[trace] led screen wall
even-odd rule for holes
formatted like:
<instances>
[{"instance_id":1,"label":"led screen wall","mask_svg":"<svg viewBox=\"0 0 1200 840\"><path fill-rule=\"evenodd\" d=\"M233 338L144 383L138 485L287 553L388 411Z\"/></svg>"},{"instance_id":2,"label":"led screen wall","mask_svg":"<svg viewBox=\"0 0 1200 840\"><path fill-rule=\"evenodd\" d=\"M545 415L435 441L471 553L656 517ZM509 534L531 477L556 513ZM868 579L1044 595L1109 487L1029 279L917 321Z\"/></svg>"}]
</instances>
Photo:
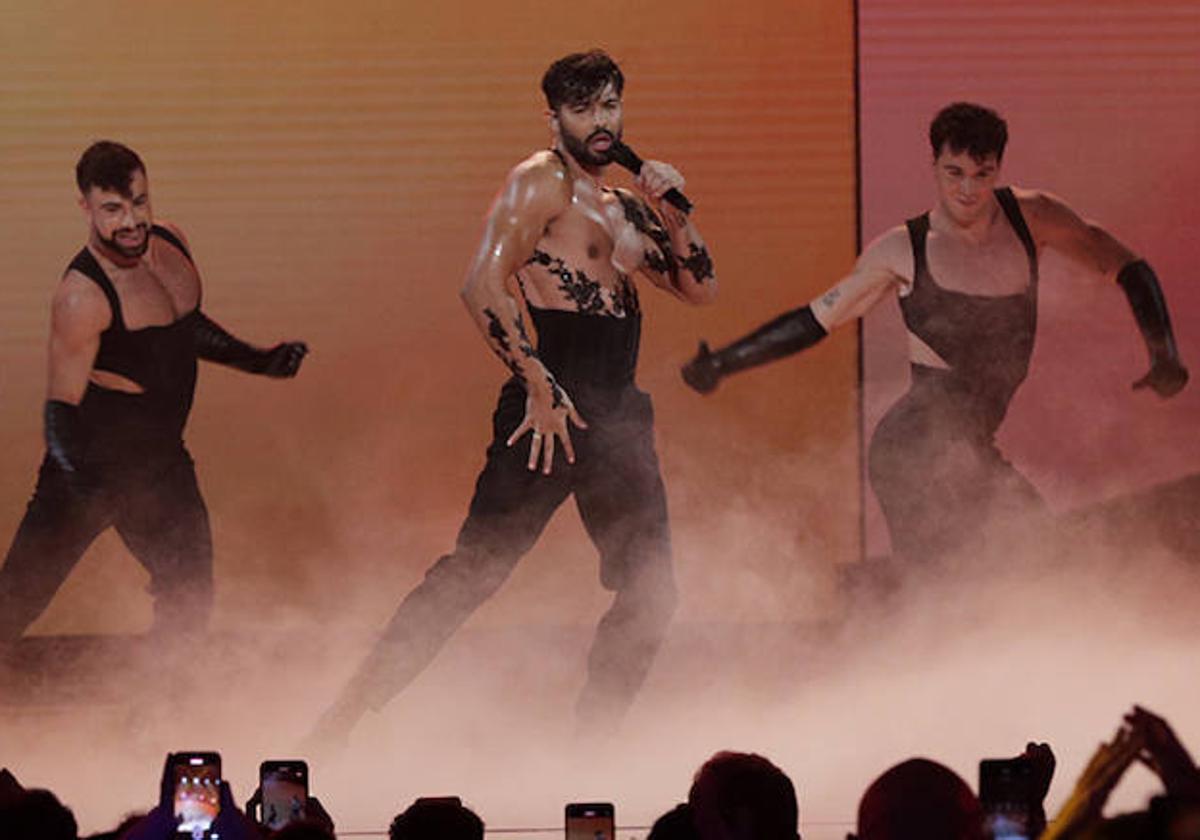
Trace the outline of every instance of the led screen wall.
<instances>
[{"instance_id":1,"label":"led screen wall","mask_svg":"<svg viewBox=\"0 0 1200 840\"><path fill-rule=\"evenodd\" d=\"M805 299L854 255L852 10L847 4L770 2L744 7L616 2L597 9L545 3L214 3L157 5L21 4L4 12L1 43L5 283L0 288L0 439L6 463L0 483L0 539L9 540L31 491L38 461L48 305L56 280L87 232L75 204L72 165L87 143L104 136L132 144L148 163L155 213L184 227L205 279L205 310L238 335L261 342L303 337L313 350L296 382L271 382L205 366L187 438L214 521L219 627L247 614L349 619L376 628L433 559L451 547L490 433L490 415L503 374L457 300L462 277L480 235L484 211L509 168L549 140L537 81L550 61L570 51L602 45L626 71L626 137L645 156L670 160L684 172L724 288L718 305L697 311L643 288L646 325L639 383L654 394L686 616L760 620L810 615L823 596L824 571L858 553L854 337L841 335L812 360L740 381L705 400L683 389L676 372L702 335L721 340ZM507 588L476 619L485 623L593 623L609 597L598 586L595 556L569 504ZM150 618L145 576L110 533L93 548L34 631L42 634L143 630Z\"/></svg>"}]
</instances>

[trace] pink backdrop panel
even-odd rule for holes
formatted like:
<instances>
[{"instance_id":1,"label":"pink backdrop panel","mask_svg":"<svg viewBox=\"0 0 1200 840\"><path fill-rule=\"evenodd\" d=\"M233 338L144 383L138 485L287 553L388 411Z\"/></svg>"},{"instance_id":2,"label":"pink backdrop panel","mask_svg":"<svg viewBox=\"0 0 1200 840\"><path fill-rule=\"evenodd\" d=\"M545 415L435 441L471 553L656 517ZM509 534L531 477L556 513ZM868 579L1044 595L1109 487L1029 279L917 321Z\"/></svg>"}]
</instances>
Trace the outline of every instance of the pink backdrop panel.
<instances>
[{"instance_id":1,"label":"pink backdrop panel","mask_svg":"<svg viewBox=\"0 0 1200 840\"><path fill-rule=\"evenodd\" d=\"M1185 362L1200 359L1200 292L1193 281L1200 258L1200 239L1193 233L1200 215L1200 5L1173 2L1083 4L1066 0L1001 4L929 0L920 4L892 0L864 0L860 4L863 242L932 206L933 194L927 131L932 116L949 101L970 100L996 108L1008 121L1010 137L1001 178L1006 183L1051 191L1122 240L1156 267L1166 294ZM1043 256L1038 338L1029 379L1017 395L999 435L1000 446L1058 512L1139 490L1200 470L1195 430L1200 414L1200 389L1193 385L1170 403L1129 388L1146 368L1145 351L1120 289L1050 252ZM891 303L870 314L864 326L865 429L868 437L884 411L908 385L898 308ZM868 499L867 553L887 552L886 529L873 498Z\"/></svg>"}]
</instances>

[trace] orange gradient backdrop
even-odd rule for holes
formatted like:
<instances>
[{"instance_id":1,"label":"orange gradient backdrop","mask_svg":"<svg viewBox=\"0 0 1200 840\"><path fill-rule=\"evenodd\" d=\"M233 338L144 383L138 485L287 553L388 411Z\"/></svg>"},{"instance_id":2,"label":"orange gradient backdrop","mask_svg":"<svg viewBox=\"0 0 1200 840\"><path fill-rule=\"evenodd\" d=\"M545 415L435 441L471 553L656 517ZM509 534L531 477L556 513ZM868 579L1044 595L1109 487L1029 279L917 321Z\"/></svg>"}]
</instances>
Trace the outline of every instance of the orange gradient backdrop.
<instances>
[{"instance_id":1,"label":"orange gradient backdrop","mask_svg":"<svg viewBox=\"0 0 1200 840\"><path fill-rule=\"evenodd\" d=\"M105 137L130 143L147 161L156 216L184 227L205 280L205 310L238 335L262 342L303 337L313 349L298 380L281 384L205 365L188 436L214 523L219 629L254 620L349 621L376 628L434 558L451 547L487 443L490 414L502 374L456 297L489 201L509 168L548 140L538 82L550 60L595 45L609 49L626 71L626 138L645 156L670 160L684 172L724 288L717 306L693 311L648 288L640 384L656 397L660 448L670 495L685 620L792 620L828 609L832 566L858 556L858 503L854 336L849 332L772 374L750 374L705 401L684 389L676 372L701 335L721 341L813 295L854 257L853 13L849 4L774 2L745 5L333 2L22 4L5 12L0 38L4 284L0 287L0 539L9 540L31 491L38 461L48 305L57 277L86 234L72 180L73 163L87 143ZM500 624L593 623L606 604L592 551L569 504L508 586L475 620ZM110 533L93 548L34 631L41 633L134 632L149 624L146 577Z\"/></svg>"}]
</instances>

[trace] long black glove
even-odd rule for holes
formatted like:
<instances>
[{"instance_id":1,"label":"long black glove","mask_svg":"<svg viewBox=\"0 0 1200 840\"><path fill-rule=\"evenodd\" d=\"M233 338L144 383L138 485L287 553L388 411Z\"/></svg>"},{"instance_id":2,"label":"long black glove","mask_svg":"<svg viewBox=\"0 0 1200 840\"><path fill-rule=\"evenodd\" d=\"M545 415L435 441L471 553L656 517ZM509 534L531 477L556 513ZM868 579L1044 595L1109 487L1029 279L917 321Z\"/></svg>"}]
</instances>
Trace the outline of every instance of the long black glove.
<instances>
[{"instance_id":1,"label":"long black glove","mask_svg":"<svg viewBox=\"0 0 1200 840\"><path fill-rule=\"evenodd\" d=\"M201 358L251 373L280 378L295 376L308 349L304 342L282 342L269 349L257 348L233 336L200 311L195 319L194 332L197 355Z\"/></svg>"},{"instance_id":2,"label":"long black glove","mask_svg":"<svg viewBox=\"0 0 1200 840\"><path fill-rule=\"evenodd\" d=\"M61 400L46 400L44 407L44 434L48 456L62 471L71 490L78 493L85 493L95 488L82 469L85 440L79 416L79 407Z\"/></svg>"},{"instance_id":3,"label":"long black glove","mask_svg":"<svg viewBox=\"0 0 1200 840\"><path fill-rule=\"evenodd\" d=\"M1170 397L1182 390L1189 378L1187 370L1180 361L1164 297L1153 269L1143 259L1127 263L1117 275L1117 280L1125 293L1150 355L1151 370L1133 385L1135 389L1149 387L1163 397Z\"/></svg>"},{"instance_id":4,"label":"long black glove","mask_svg":"<svg viewBox=\"0 0 1200 840\"><path fill-rule=\"evenodd\" d=\"M721 378L735 372L782 358L810 347L825 337L827 332L814 316L808 305L780 316L714 354L703 340L696 356L682 368L682 376L687 384L700 393L708 393L715 390Z\"/></svg>"},{"instance_id":5,"label":"long black glove","mask_svg":"<svg viewBox=\"0 0 1200 840\"><path fill-rule=\"evenodd\" d=\"M67 474L79 474L84 446L78 406L59 400L46 400L44 407L44 434L48 455Z\"/></svg>"}]
</instances>

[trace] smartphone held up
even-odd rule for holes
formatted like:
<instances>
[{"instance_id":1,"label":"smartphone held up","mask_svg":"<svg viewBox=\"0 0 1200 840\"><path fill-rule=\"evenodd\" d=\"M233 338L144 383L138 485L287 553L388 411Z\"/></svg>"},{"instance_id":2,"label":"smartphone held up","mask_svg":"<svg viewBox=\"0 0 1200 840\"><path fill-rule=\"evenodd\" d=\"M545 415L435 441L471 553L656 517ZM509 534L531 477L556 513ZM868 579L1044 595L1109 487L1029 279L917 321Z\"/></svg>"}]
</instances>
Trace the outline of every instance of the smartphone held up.
<instances>
[{"instance_id":1,"label":"smartphone held up","mask_svg":"<svg viewBox=\"0 0 1200 840\"><path fill-rule=\"evenodd\" d=\"M213 822L219 813L220 803L221 759L217 752L179 752L173 754L171 760L171 775L173 783L173 805L178 837L203 838L208 836Z\"/></svg>"},{"instance_id":2,"label":"smartphone held up","mask_svg":"<svg viewBox=\"0 0 1200 840\"><path fill-rule=\"evenodd\" d=\"M309 795L307 763L301 760L267 760L260 764L259 780L261 796L261 824L272 830L278 830L292 822L307 819L306 811Z\"/></svg>"},{"instance_id":3,"label":"smartphone held up","mask_svg":"<svg viewBox=\"0 0 1200 840\"><path fill-rule=\"evenodd\" d=\"M1027 757L1023 756L1011 759L983 759L979 766L979 799L984 810L986 835L996 840L1030 840L1033 827L1033 814L1036 804L1034 800L1033 766Z\"/></svg>"},{"instance_id":4,"label":"smartphone held up","mask_svg":"<svg viewBox=\"0 0 1200 840\"><path fill-rule=\"evenodd\" d=\"M565 840L615 840L614 806L610 803L592 803L568 803L565 808Z\"/></svg>"}]
</instances>

